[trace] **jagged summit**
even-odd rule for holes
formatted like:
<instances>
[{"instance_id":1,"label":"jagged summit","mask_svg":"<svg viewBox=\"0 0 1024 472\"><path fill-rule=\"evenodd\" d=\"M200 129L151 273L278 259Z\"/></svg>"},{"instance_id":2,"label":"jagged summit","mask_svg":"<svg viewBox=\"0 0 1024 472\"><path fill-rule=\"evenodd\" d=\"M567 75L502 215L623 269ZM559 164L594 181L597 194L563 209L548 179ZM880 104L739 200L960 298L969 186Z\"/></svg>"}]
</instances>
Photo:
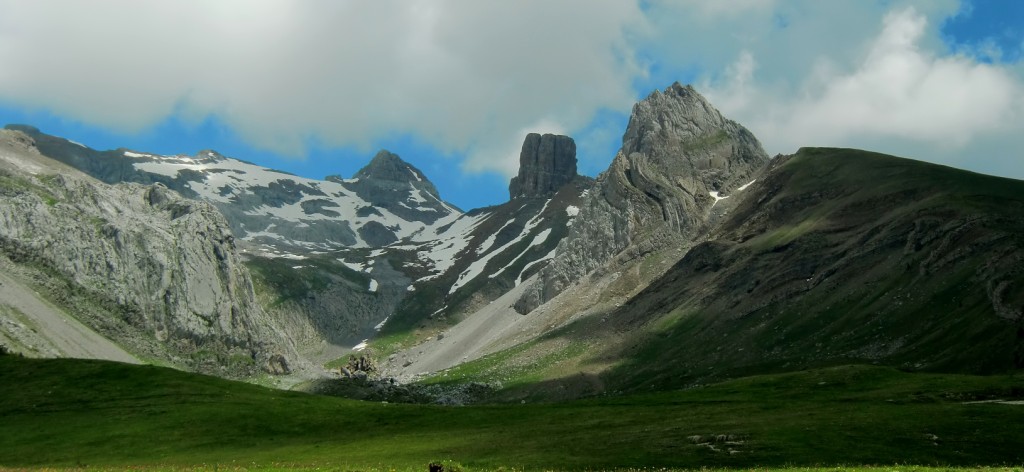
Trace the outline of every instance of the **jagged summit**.
<instances>
[{"instance_id":1,"label":"jagged summit","mask_svg":"<svg viewBox=\"0 0 1024 472\"><path fill-rule=\"evenodd\" d=\"M519 174L510 181L510 199L525 197L549 197L577 176L576 144L571 137L561 135L529 133L525 138L521 152Z\"/></svg>"},{"instance_id":2,"label":"jagged summit","mask_svg":"<svg viewBox=\"0 0 1024 472\"><path fill-rule=\"evenodd\" d=\"M580 219L561 243L553 262L542 271L537 282L515 306L521 313L525 313L558 294L573 281L606 264L622 253L627 260L631 253L643 253L667 247L687 247L712 216L712 210L718 201L749 182L770 161L757 139L744 127L726 118L690 86L682 86L677 81L663 91L655 91L634 106L621 148L608 170L601 174L595 187L581 208Z\"/></svg>"},{"instance_id":3,"label":"jagged summit","mask_svg":"<svg viewBox=\"0 0 1024 472\"><path fill-rule=\"evenodd\" d=\"M741 125L724 117L709 101L689 85L684 86L676 82L663 91L655 91L634 106L623 140L621 154L629 159L635 153L662 160L685 161L685 165L705 177L709 177L716 190L727 190L718 188L731 174L744 173L750 167L760 167L769 158L754 135Z\"/></svg>"},{"instance_id":4,"label":"jagged summit","mask_svg":"<svg viewBox=\"0 0 1024 472\"><path fill-rule=\"evenodd\" d=\"M398 187L406 188L410 186L415 189L425 191L436 199L440 198L439 194L432 182L429 181L423 172L403 160L398 155L382 149L374 156L368 164L354 174L353 179L375 182L374 186L389 189L394 189ZM335 176L328 176L327 180L342 180Z\"/></svg>"},{"instance_id":5,"label":"jagged summit","mask_svg":"<svg viewBox=\"0 0 1024 472\"><path fill-rule=\"evenodd\" d=\"M389 181L397 181L401 182L410 181L419 181L425 179L424 174L415 167L401 159L401 157L387 150L382 149L372 158L370 162L355 174L354 178L361 178Z\"/></svg>"}]
</instances>

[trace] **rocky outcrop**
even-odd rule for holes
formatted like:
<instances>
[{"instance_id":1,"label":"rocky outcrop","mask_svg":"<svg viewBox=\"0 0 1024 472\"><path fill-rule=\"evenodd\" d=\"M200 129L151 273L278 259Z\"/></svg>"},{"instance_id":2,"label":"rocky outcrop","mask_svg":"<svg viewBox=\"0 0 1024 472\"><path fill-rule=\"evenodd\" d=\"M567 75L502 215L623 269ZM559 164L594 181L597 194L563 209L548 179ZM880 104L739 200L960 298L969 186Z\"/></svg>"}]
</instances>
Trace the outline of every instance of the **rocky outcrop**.
<instances>
[{"instance_id":1,"label":"rocky outcrop","mask_svg":"<svg viewBox=\"0 0 1024 472\"><path fill-rule=\"evenodd\" d=\"M278 330L256 302L250 277L235 249L235 241L223 216L209 203L184 198L160 184L146 186L137 184L105 185L39 154L32 140L20 132L0 131L0 249L3 255L20 264L35 267L62 280L97 303L110 308L105 319L82 320L126 346L134 346L139 333L156 341L164 351L137 353L199 370L233 368L229 375L253 374L260 367L275 373L286 372L296 359L290 340Z\"/></svg>"},{"instance_id":2,"label":"rocky outcrop","mask_svg":"<svg viewBox=\"0 0 1024 472\"><path fill-rule=\"evenodd\" d=\"M578 222L560 244L554 261L541 272L541 277L515 305L519 313L526 313L558 294L569 284L617 257L632 260L669 245L688 246L710 216L712 208L718 200L714 195L725 196L751 179L768 161L768 157L755 137L741 125L725 118L702 96L691 87L675 83L664 91L656 91L634 106L622 146L609 169L599 176L595 187L584 201Z\"/></svg>"},{"instance_id":3,"label":"rocky outcrop","mask_svg":"<svg viewBox=\"0 0 1024 472\"><path fill-rule=\"evenodd\" d=\"M511 199L527 197L549 197L577 176L576 144L571 137L559 135L530 133L525 138L521 152L519 174L511 180L509 190Z\"/></svg>"}]
</instances>

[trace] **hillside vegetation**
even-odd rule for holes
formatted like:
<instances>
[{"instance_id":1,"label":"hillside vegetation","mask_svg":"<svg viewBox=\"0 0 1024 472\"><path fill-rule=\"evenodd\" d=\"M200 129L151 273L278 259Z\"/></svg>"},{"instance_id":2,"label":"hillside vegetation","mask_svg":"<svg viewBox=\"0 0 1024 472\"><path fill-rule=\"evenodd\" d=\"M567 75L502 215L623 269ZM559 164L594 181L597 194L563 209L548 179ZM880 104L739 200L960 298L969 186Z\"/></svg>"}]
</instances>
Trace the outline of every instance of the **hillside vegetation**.
<instances>
[{"instance_id":1,"label":"hillside vegetation","mask_svg":"<svg viewBox=\"0 0 1024 472\"><path fill-rule=\"evenodd\" d=\"M851 149L807 148L792 156L776 158L751 187L730 197L736 199L720 223L663 276L619 308L575 320L533 341L442 373L430 382L501 381L508 387L498 398L568 398L608 391L646 391L695 385L734 377L855 363L887 365L911 370L983 374L1012 372L1024 368L1024 182L982 175L906 159Z\"/></svg>"},{"instance_id":2,"label":"hillside vegetation","mask_svg":"<svg viewBox=\"0 0 1024 472\"><path fill-rule=\"evenodd\" d=\"M39 360L0 355L0 467L86 467L90 468L214 466L339 468L344 469L422 469L431 460L452 460L470 468L586 469L678 467L823 466L846 464L1009 465L1024 462L1023 406L992 401L1024 401L1024 384L1019 377L910 374L883 367L851 366L747 378L696 389L558 403L450 407L372 403L281 391L158 367L69 359Z\"/></svg>"}]
</instances>

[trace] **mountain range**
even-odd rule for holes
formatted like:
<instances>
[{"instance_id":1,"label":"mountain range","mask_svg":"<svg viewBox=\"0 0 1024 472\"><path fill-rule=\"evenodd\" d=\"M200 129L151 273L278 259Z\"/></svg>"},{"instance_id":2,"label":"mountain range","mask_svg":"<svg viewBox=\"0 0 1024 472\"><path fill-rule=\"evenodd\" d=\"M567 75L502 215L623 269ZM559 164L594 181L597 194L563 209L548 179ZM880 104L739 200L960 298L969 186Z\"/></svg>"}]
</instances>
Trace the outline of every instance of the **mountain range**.
<instances>
[{"instance_id":1,"label":"mountain range","mask_svg":"<svg viewBox=\"0 0 1024 472\"><path fill-rule=\"evenodd\" d=\"M205 150L193 155L162 156L135 150L98 151L24 125L8 125L0 136L0 248L8 286L14 285L109 341L134 358L232 377L254 378L260 372L304 378L330 376L319 367L355 352L375 361L375 374L424 383L489 385L499 400L570 398L607 392L678 388L736 376L854 363L886 364L910 370L977 373L1011 372L1024 366L1024 183L854 149L808 148L770 158L750 131L724 116L693 88L676 83L637 102L612 165L595 179L577 175L575 142L568 136L527 134L507 203L465 211L445 202L425 174L384 149L352 177L326 176L322 181L295 176ZM0 341L10 349L36 356L69 355L69 348L22 301L0 300L5 316Z\"/></svg>"}]
</instances>

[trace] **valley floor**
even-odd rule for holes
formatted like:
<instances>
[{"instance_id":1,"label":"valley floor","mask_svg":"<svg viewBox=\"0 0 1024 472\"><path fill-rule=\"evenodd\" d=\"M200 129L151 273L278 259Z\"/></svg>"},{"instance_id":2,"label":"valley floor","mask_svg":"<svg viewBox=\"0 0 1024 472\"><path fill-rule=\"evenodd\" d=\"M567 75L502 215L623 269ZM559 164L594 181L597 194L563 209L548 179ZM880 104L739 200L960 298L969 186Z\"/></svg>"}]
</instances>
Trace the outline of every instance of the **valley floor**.
<instances>
[{"instance_id":1,"label":"valley floor","mask_svg":"<svg viewBox=\"0 0 1024 472\"><path fill-rule=\"evenodd\" d=\"M351 469L343 467L320 466L316 464L300 465L289 463L280 463L266 466L240 464L188 466L184 467L166 466L139 467L135 466L119 468L97 468L87 467L20 469L0 467L0 472L9 472L33 470L40 472L124 471L143 472L280 472L345 471L355 470L369 472L421 472L428 469L426 465L406 468L376 467ZM659 468L655 469L643 468L626 468L608 469L618 472L685 472L689 471L712 472L893 472L1019 472L1024 471L1023 467L937 467L895 465L891 466L846 466L824 467L756 467L737 469L714 469L710 468L688 469ZM528 469L499 467L499 468L470 468L460 467L451 470L455 472L524 472ZM555 471L558 469L540 468L536 470Z\"/></svg>"},{"instance_id":2,"label":"valley floor","mask_svg":"<svg viewBox=\"0 0 1024 472\"><path fill-rule=\"evenodd\" d=\"M826 467L830 470L862 470L861 465L910 464L939 467L1017 467L1024 463L1024 406L1012 403L1024 400L1024 380L1018 375L988 377L907 373L884 367L851 366L745 378L689 390L597 398L561 403L485 405L451 407L364 402L283 391L157 367L67 359L46 360L0 357L0 469L139 470L424 470L431 461L446 460L460 464L463 470L642 470L720 468ZM876 470L920 470L888 467Z\"/></svg>"}]
</instances>

